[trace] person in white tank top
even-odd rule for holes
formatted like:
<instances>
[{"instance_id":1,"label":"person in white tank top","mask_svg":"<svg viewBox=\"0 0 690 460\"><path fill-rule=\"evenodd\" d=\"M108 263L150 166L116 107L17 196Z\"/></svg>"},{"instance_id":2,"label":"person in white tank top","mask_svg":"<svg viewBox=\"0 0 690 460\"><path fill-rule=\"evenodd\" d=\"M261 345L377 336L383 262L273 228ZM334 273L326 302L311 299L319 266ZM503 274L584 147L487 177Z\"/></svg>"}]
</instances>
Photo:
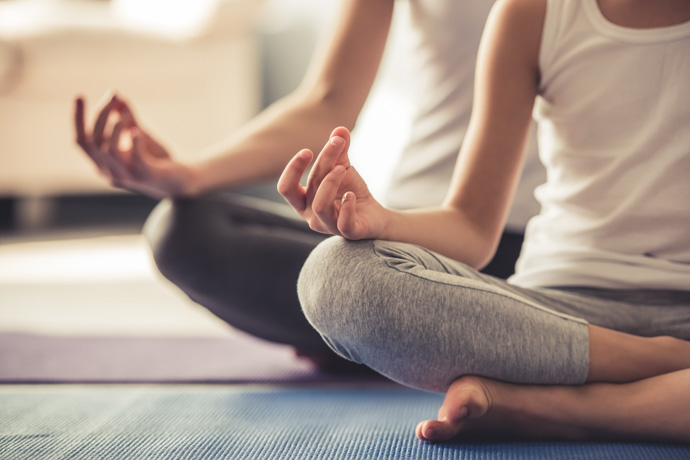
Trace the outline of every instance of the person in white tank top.
<instances>
[{"instance_id":1,"label":"person in white tank top","mask_svg":"<svg viewBox=\"0 0 690 460\"><path fill-rule=\"evenodd\" d=\"M535 112L538 121L542 159L549 171L549 181L537 190L543 212L531 221L517 273L510 281L523 286L590 286L606 288L690 289L690 172L690 44L688 26L683 24L673 27L632 30L608 22L594 1L578 2L552 2L549 7L549 21L544 29L540 54L541 79Z\"/></svg>"},{"instance_id":2,"label":"person in white tank top","mask_svg":"<svg viewBox=\"0 0 690 460\"><path fill-rule=\"evenodd\" d=\"M420 439L437 443L465 433L507 434L528 439L614 440L647 440L690 443L690 328L690 180L690 3L684 0L504 0L497 3L488 20L479 53L474 109L449 193L442 206L401 212L381 206L371 195L347 156L349 132L337 127L316 160L305 188L298 180L314 156L310 150L300 151L288 164L279 182L279 191L312 228L339 236L320 244L305 263L298 287L305 314L333 349L345 357L363 363L406 385L447 394L437 420L422 421L415 430ZM518 177L536 98L542 158L547 167L548 182L538 190L543 212L528 225L527 249L512 283L485 276L474 270L487 262L499 238ZM568 374L571 360L580 374L554 376L553 368ZM533 343L550 343L551 350Z\"/></svg>"}]
</instances>

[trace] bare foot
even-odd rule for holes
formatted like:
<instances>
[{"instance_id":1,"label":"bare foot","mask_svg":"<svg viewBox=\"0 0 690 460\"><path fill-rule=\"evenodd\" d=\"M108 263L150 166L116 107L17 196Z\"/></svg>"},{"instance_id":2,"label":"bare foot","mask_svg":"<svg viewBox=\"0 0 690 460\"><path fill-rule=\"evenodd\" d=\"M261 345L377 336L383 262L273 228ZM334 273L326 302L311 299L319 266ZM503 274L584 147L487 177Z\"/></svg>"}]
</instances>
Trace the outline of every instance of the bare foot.
<instances>
[{"instance_id":1,"label":"bare foot","mask_svg":"<svg viewBox=\"0 0 690 460\"><path fill-rule=\"evenodd\" d=\"M583 401L582 397L588 388L581 386L536 386L511 384L475 376L464 376L452 383L448 390L444 401L439 411L437 420L426 420L416 426L416 434L419 439L431 442L440 442L459 437L470 439L479 439L490 436L492 440L499 439L543 439L580 440L588 438L588 433L581 424L576 423L573 419L573 408L577 409Z\"/></svg>"},{"instance_id":2,"label":"bare foot","mask_svg":"<svg viewBox=\"0 0 690 460\"><path fill-rule=\"evenodd\" d=\"M426 420L417 425L416 434L422 441L441 442L460 437L474 440L488 436L492 439L595 441L599 440L676 442L690 443L690 368L625 384L595 383L576 386L541 385L519 385L473 376L461 377L450 385L436 420Z\"/></svg>"},{"instance_id":3,"label":"bare foot","mask_svg":"<svg viewBox=\"0 0 690 460\"><path fill-rule=\"evenodd\" d=\"M490 380L472 376L465 376L453 382L447 391L445 399L439 411L437 420L427 420L419 423L416 428L416 434L419 439L431 442L445 441L457 436L462 432L469 430L475 422L489 413L493 407L494 401L494 396L491 385Z\"/></svg>"}]
</instances>

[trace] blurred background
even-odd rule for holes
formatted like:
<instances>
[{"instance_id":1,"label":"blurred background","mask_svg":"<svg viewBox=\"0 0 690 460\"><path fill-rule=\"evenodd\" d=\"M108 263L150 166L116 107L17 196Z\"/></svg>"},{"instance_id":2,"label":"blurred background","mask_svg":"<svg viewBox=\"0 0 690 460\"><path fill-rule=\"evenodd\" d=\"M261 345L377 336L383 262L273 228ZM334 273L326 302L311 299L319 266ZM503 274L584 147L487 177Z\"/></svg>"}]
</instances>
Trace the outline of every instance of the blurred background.
<instances>
[{"instance_id":1,"label":"blurred background","mask_svg":"<svg viewBox=\"0 0 690 460\"><path fill-rule=\"evenodd\" d=\"M300 81L320 37L327 34L341 0L0 0L0 331L54 334L224 335L231 332L160 279L153 269L139 231L155 200L111 188L74 143L73 100L79 94L86 97L88 118L93 121L95 108L108 90L115 90L133 103L140 121L177 156L191 156L223 138L263 108L292 90ZM381 194L410 122L405 95L404 27L406 2L399 1L383 66L353 137L352 158L375 195ZM274 183L244 192L276 199Z\"/></svg>"}]
</instances>

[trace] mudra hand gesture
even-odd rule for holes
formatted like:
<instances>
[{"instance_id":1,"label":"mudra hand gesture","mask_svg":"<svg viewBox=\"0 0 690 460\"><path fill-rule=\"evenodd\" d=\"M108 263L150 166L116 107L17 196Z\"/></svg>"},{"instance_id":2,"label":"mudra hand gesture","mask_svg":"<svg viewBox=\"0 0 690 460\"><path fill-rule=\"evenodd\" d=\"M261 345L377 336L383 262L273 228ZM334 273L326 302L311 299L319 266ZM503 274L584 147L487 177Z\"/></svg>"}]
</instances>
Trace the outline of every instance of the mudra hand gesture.
<instances>
[{"instance_id":1,"label":"mudra hand gesture","mask_svg":"<svg viewBox=\"0 0 690 460\"><path fill-rule=\"evenodd\" d=\"M93 162L100 172L113 186L148 195L157 198L188 195L194 192L195 174L190 166L174 159L162 145L140 127L127 103L116 95L110 98L101 108L91 131L87 130L85 119L85 100L80 97L75 100L75 126L77 143Z\"/></svg>"},{"instance_id":2,"label":"mudra hand gesture","mask_svg":"<svg viewBox=\"0 0 690 460\"><path fill-rule=\"evenodd\" d=\"M350 141L350 132L345 128L339 127L332 132L330 138L318 156L309 175L306 188L299 181L314 157L310 150L302 150L293 157L280 177L278 184L278 191L286 200L308 223L313 230L340 236L351 240L381 238L385 231L389 218L387 210L373 198L364 181L349 161L348 152Z\"/></svg>"}]
</instances>

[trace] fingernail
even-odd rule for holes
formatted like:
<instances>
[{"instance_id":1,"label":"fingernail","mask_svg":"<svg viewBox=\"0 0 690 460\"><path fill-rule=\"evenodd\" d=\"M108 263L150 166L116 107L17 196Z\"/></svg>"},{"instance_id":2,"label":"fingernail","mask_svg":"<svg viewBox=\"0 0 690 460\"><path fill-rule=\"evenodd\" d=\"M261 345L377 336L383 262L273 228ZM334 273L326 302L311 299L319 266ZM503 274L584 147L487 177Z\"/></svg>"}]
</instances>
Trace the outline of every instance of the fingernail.
<instances>
[{"instance_id":1,"label":"fingernail","mask_svg":"<svg viewBox=\"0 0 690 460\"><path fill-rule=\"evenodd\" d=\"M343 144L344 144L345 140L343 137L337 136L333 136L330 141L332 145L339 146Z\"/></svg>"},{"instance_id":2,"label":"fingernail","mask_svg":"<svg viewBox=\"0 0 690 460\"><path fill-rule=\"evenodd\" d=\"M345 172L345 167L341 165L338 165L334 167L333 172L336 174L341 174Z\"/></svg>"},{"instance_id":3,"label":"fingernail","mask_svg":"<svg viewBox=\"0 0 690 460\"><path fill-rule=\"evenodd\" d=\"M434 429L430 428L426 428L423 432L425 438L429 439L433 439L436 437L436 433Z\"/></svg>"}]
</instances>

